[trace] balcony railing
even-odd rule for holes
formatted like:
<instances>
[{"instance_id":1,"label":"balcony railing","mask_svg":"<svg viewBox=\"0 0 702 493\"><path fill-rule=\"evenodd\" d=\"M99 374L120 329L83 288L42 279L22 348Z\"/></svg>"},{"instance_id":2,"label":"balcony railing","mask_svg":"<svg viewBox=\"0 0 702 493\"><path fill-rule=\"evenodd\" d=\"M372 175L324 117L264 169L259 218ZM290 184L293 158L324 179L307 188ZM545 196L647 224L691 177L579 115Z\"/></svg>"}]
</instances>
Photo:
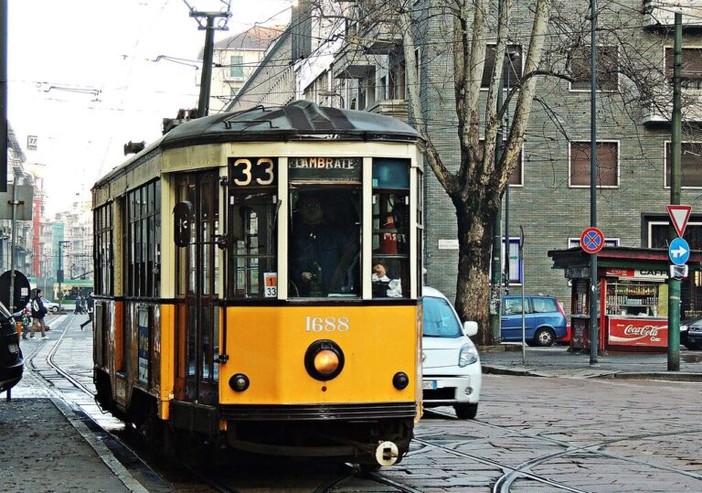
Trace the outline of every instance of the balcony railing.
<instances>
[{"instance_id":1,"label":"balcony railing","mask_svg":"<svg viewBox=\"0 0 702 493\"><path fill-rule=\"evenodd\" d=\"M682 88L682 100L681 117L683 122L702 122L702 89L692 88ZM658 104L652 104L643 112L643 124L652 124L668 122L672 121L672 112L673 108L672 101L672 87L670 90L670 96L659 100Z\"/></svg>"}]
</instances>

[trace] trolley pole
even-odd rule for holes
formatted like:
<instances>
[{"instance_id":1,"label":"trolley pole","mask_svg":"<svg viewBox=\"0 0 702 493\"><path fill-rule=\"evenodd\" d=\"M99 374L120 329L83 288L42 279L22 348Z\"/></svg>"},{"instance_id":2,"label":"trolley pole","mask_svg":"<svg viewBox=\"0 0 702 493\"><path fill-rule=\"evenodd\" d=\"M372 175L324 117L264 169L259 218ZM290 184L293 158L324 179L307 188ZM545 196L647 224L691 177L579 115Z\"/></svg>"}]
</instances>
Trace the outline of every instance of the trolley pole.
<instances>
[{"instance_id":1,"label":"trolley pole","mask_svg":"<svg viewBox=\"0 0 702 493\"><path fill-rule=\"evenodd\" d=\"M498 345L501 341L501 314L502 292L502 232L501 234L502 198L496 214L494 225L492 263L491 288L489 306L490 321L493 345ZM504 132L502 119L501 118L496 138L497 139L494 159L496 167L502 158L504 144L503 139ZM496 106L499 113L503 103L503 80L501 77L498 86ZM497 5L502 9L502 1Z\"/></svg>"},{"instance_id":2,"label":"trolley pole","mask_svg":"<svg viewBox=\"0 0 702 493\"><path fill-rule=\"evenodd\" d=\"M679 205L681 192L681 78L682 56L682 14L676 11L674 19L674 54L673 77L673 105L671 139L671 172L670 205ZM681 280L671 275L669 279L668 326L667 371L680 371L680 314ZM676 237L672 223L669 229L669 237L672 241Z\"/></svg>"},{"instance_id":3,"label":"trolley pole","mask_svg":"<svg viewBox=\"0 0 702 493\"><path fill-rule=\"evenodd\" d=\"M212 73L214 34L214 30L227 30L226 25L222 27L215 27L214 23L215 19L221 17L226 19L231 16L231 12L203 12L191 10L190 15L198 20L199 30L206 30L205 44L203 56L201 82L200 89L198 109L198 117L208 116ZM205 25L203 25L199 18L205 18Z\"/></svg>"},{"instance_id":4,"label":"trolley pole","mask_svg":"<svg viewBox=\"0 0 702 493\"><path fill-rule=\"evenodd\" d=\"M596 0L590 0L591 6L591 104L591 145L590 168L590 225L594 228L597 224L596 200L597 188L596 190L597 166L596 115L597 65L596 21L597 17ZM592 253L590 259L590 295L589 312L590 318L589 322L590 348L590 365L596 365L598 361L599 335L599 295L597 265L597 253Z\"/></svg>"}]
</instances>

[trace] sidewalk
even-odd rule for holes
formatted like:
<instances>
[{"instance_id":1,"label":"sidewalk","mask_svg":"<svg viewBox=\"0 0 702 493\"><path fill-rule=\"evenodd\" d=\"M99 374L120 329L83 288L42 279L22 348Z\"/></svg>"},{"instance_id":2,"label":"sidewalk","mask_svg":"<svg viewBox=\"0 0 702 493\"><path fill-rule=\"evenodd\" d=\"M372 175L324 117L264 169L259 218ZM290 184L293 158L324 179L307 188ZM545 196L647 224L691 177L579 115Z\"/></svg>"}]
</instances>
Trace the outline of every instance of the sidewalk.
<instances>
[{"instance_id":1,"label":"sidewalk","mask_svg":"<svg viewBox=\"0 0 702 493\"><path fill-rule=\"evenodd\" d=\"M76 365L91 367L90 331L78 331L76 327L78 320L70 316L57 315L51 317L49 324L51 328L47 340L22 340L21 347L26 360L23 378L11 391L11 400L7 400L7 393L0 394L0 433L2 445L0 449L0 490L10 493L48 491L59 493L71 493L76 491L105 492L142 492L146 491L113 455L101 435L93 432L69 403L64 402L58 393L44 383L38 373L48 374L52 371L47 362L47 358L57 339L63 338L62 349L73 342L86 349L81 351ZM71 357L75 357L79 352L72 352Z\"/></svg>"},{"instance_id":2,"label":"sidewalk","mask_svg":"<svg viewBox=\"0 0 702 493\"><path fill-rule=\"evenodd\" d=\"M548 348L537 348L527 347L523 356L521 344L503 344L499 347L479 348L483 372L487 374L502 374L573 378L640 378L687 381L702 381L702 351L692 351L680 348L680 371L668 371L668 353L617 352L609 351L598 355L596 364L590 364L589 352L577 353L570 352L568 346L556 346Z\"/></svg>"}]
</instances>

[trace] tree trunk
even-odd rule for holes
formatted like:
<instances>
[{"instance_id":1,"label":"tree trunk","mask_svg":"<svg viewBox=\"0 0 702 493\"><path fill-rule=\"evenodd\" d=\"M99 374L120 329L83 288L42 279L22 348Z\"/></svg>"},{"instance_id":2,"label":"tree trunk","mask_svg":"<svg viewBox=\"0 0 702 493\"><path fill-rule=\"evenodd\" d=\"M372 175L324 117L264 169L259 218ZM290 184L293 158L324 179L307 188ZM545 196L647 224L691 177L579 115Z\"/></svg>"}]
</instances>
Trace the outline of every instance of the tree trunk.
<instances>
[{"instance_id":1,"label":"tree trunk","mask_svg":"<svg viewBox=\"0 0 702 493\"><path fill-rule=\"evenodd\" d=\"M471 213L472 205L466 204L456 210L461 212L457 212L457 230L459 242L458 274L457 278L455 307L462 321L473 320L477 322L479 327L477 342L482 345L488 345L493 344L489 321L489 308L491 249L494 226L494 213L487 213L483 215Z\"/></svg>"}]
</instances>

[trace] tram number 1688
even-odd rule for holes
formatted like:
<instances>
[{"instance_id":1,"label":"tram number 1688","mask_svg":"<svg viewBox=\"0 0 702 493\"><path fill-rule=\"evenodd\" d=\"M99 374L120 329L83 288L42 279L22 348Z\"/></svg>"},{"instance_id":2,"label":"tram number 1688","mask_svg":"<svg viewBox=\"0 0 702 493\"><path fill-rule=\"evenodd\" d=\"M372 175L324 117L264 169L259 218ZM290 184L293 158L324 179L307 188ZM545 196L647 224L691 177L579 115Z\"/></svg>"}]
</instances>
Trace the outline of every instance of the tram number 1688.
<instances>
[{"instance_id":1,"label":"tram number 1688","mask_svg":"<svg viewBox=\"0 0 702 493\"><path fill-rule=\"evenodd\" d=\"M349 317L344 316L340 317L335 317L331 316L327 317L307 316L306 319L306 332L346 332L350 329L349 321Z\"/></svg>"}]
</instances>

